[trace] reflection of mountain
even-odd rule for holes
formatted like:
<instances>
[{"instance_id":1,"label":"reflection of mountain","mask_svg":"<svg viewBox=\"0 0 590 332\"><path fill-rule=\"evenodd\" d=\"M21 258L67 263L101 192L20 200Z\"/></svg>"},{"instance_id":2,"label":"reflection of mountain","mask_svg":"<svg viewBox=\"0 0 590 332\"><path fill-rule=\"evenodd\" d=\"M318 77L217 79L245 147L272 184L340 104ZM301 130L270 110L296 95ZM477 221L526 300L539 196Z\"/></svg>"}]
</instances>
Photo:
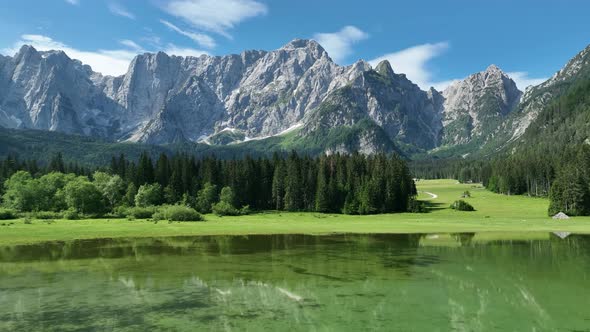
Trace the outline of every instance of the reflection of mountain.
<instances>
[{"instance_id":1,"label":"reflection of mountain","mask_svg":"<svg viewBox=\"0 0 590 332\"><path fill-rule=\"evenodd\" d=\"M446 330L553 330L560 328L579 330L586 326L586 312L578 309L587 303L586 291L590 286L587 272L590 267L590 236L572 235L563 240L555 236L541 240L492 240L487 234L484 241L469 234L444 235L427 239L421 234L343 235L319 236L291 235L199 237L146 239L89 240L0 248L0 331L37 331L50 326L56 330L177 330L188 327L198 330L274 330Z\"/></svg>"}]
</instances>

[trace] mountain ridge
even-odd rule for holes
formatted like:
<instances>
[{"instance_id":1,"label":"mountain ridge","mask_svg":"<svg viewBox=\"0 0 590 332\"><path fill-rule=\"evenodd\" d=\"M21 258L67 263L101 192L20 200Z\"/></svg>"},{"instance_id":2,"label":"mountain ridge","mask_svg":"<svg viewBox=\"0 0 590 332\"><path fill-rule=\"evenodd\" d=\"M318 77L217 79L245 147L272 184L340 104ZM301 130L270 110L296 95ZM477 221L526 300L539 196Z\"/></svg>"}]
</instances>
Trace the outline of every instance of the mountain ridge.
<instances>
[{"instance_id":1,"label":"mountain ridge","mask_svg":"<svg viewBox=\"0 0 590 332\"><path fill-rule=\"evenodd\" d=\"M128 72L118 77L104 76L61 51L40 52L25 44L14 57L0 57L0 127L38 129L98 137L116 141L161 144L196 142L208 144L232 144L283 135L286 131L295 130L295 134L289 136L293 147L306 147L327 153L360 151L364 153L389 152L436 155L441 151L462 155L476 153L491 147L499 149L519 139L544 105L558 94L559 87L587 72L589 53L587 48L575 57L548 81L521 92L511 78L495 65L452 84L442 92L431 88L424 92L403 74L395 73L389 62L383 61L373 68L361 59L348 67L335 64L320 44L312 40L295 39L275 51L253 50L226 56L177 57L162 52L139 54L130 64Z\"/></svg>"}]
</instances>

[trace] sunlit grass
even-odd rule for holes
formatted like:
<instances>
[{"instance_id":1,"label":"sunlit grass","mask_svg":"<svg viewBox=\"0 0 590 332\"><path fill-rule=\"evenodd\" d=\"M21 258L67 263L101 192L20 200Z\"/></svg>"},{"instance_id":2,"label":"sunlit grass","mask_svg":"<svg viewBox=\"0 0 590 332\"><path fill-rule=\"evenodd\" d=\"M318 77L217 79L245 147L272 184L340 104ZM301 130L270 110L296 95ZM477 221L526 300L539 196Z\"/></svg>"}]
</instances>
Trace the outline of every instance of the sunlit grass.
<instances>
[{"instance_id":1,"label":"sunlit grass","mask_svg":"<svg viewBox=\"0 0 590 332\"><path fill-rule=\"evenodd\" d=\"M590 217L575 218L565 221L554 221L547 215L548 199L520 196L505 196L492 193L478 185L460 184L453 180L427 180L418 182L419 198L428 202L431 212L423 214L392 214L365 216L352 216L331 214L270 212L237 217L219 217L212 215L206 215L206 222L192 223L181 223L155 222L146 220L100 219L74 221L60 220L50 223L34 219L30 225L21 220L0 222L0 240L0 244L13 244L46 241L97 238L207 235L280 234L376 233L447 233L470 232L539 232L566 231L580 233L590 233ZM476 212L458 212L448 208L453 201L459 199L464 190L469 190L472 197L465 199L476 208ZM438 195L434 200L427 192Z\"/></svg>"}]
</instances>

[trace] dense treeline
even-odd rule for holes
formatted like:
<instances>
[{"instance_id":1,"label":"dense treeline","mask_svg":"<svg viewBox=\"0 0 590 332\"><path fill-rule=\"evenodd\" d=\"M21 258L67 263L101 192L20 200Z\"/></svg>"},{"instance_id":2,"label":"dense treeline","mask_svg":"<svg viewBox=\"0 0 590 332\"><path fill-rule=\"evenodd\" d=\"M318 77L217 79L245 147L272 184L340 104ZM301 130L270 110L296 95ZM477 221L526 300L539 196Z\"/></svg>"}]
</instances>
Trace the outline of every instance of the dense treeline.
<instances>
[{"instance_id":1,"label":"dense treeline","mask_svg":"<svg viewBox=\"0 0 590 332\"><path fill-rule=\"evenodd\" d=\"M412 173L416 178L425 179L455 179L463 183L472 182L484 182L484 178L489 177L491 170L488 160L476 160L454 159L428 159L424 160L411 161L409 165Z\"/></svg>"},{"instance_id":2,"label":"dense treeline","mask_svg":"<svg viewBox=\"0 0 590 332\"><path fill-rule=\"evenodd\" d=\"M237 160L221 160L211 157L200 159L184 154L172 156L162 154L154 161L148 153L143 153L137 161L128 160L124 155L113 157L109 167L95 170L88 170L74 164L65 166L59 154L45 167L39 167L35 161L20 162L14 158L7 158L0 167L0 180L4 180L3 206L20 211L57 211L72 210L79 213L90 214L114 213L124 207L145 208L158 205L189 206L202 213L235 214L245 213L251 209L259 210L309 211L354 214L366 214L400 212L406 211L412 205L416 190L410 172L404 161L394 156L333 155L316 158L302 157L294 152L285 157L276 155L272 158L245 158Z\"/></svg>"}]
</instances>

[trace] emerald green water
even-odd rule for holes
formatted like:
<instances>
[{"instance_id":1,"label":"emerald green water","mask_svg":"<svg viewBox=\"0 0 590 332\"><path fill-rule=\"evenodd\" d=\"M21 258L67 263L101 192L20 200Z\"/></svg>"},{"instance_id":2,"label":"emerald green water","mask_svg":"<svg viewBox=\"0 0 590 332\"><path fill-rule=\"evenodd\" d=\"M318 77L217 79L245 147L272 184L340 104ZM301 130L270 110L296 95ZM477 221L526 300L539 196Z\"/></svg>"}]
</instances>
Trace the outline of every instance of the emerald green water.
<instances>
[{"instance_id":1,"label":"emerald green water","mask_svg":"<svg viewBox=\"0 0 590 332\"><path fill-rule=\"evenodd\" d=\"M495 240L472 234L451 235L360 235L314 236L288 235L236 237L198 237L194 238L95 240L8 247L0 247L0 331L351 331L374 330L399 331L590 331L590 236L572 235L564 239L548 234L533 240L511 240L509 235L498 236L504 240Z\"/></svg>"}]
</instances>

